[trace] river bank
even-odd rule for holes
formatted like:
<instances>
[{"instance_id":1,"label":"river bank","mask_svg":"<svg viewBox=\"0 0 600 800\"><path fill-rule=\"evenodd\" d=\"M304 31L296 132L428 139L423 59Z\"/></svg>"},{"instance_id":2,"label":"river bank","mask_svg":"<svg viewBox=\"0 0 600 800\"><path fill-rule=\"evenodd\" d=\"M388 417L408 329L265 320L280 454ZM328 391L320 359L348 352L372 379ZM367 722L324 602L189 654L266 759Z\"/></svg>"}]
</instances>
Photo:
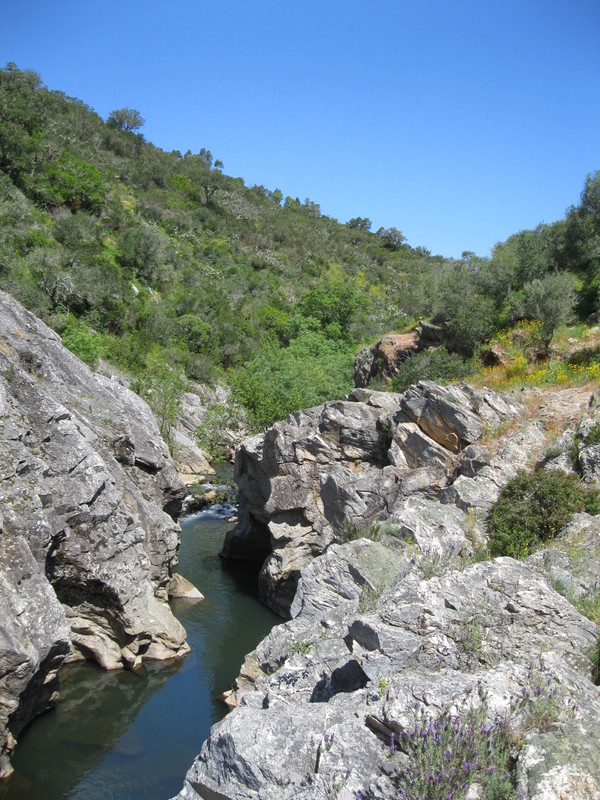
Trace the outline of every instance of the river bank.
<instances>
[{"instance_id":1,"label":"river bank","mask_svg":"<svg viewBox=\"0 0 600 800\"><path fill-rule=\"evenodd\" d=\"M192 653L182 662L155 665L148 662L140 674L125 671L105 672L88 662L65 668L61 675L61 699L56 710L38 718L22 736L14 756L15 773L0 789L0 800L137 800L162 800L178 792L182 777L212 725L226 714L226 706L217 698L235 678L245 654L253 649L279 619L257 601L257 571L253 564L224 563L217 556L230 523L198 514L183 518L179 570L201 590L206 599L198 604L183 600L172 602L172 611L185 628Z\"/></svg>"}]
</instances>

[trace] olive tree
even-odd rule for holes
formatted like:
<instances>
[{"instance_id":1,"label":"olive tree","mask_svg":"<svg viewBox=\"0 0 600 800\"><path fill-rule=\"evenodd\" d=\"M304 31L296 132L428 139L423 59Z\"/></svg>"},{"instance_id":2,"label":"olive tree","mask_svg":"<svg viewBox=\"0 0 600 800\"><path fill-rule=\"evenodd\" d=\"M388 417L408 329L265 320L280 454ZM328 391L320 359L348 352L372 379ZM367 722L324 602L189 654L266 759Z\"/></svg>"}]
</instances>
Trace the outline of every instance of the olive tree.
<instances>
[{"instance_id":1,"label":"olive tree","mask_svg":"<svg viewBox=\"0 0 600 800\"><path fill-rule=\"evenodd\" d=\"M556 272L534 279L523 287L522 297L516 304L517 310L524 316L542 321L544 338L546 346L550 343L555 329L560 325L568 322L573 313L575 297L573 289L573 276L569 273Z\"/></svg>"}]
</instances>

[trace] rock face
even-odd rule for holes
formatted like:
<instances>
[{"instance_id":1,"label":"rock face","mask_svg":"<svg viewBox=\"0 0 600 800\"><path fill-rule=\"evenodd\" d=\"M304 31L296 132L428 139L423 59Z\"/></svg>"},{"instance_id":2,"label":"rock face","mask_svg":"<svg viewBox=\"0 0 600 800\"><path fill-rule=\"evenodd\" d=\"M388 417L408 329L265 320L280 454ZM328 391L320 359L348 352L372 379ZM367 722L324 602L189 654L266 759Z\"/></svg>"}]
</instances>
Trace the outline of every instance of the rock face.
<instances>
[{"instance_id":1,"label":"rock face","mask_svg":"<svg viewBox=\"0 0 600 800\"><path fill-rule=\"evenodd\" d=\"M245 547L264 545L267 529L281 564L303 559L306 541L316 548L334 528L342 504L368 523L372 509L384 507L382 526L368 531L371 537L329 546L303 565L287 612L291 620L275 628L246 659L227 701L235 710L214 728L189 772L178 800L284 800L318 798L378 800L426 796L412 781L415 775L450 781L443 795L478 800L507 793L485 793L481 782L507 768L481 761L506 746L515 794L525 800L600 797L600 693L598 686L600 628L576 609L590 609L600 596L600 518L580 513L554 543L521 563L509 558L485 559L485 534L481 521L503 485L522 467L566 468L562 456L578 442L579 472L593 483L589 439L599 413L589 391L577 389L525 397L529 410L465 386L444 389L425 382L398 396L356 391L352 402L308 410L245 444L240 455L247 517ZM456 762L452 744L436 767L434 736L442 735L444 723L487 736L479 754L474 746ZM299 549L275 535L304 504ZM342 471L335 503L328 507L322 488ZM481 432L501 422L509 423L481 444ZM372 493L358 481L371 469ZM475 761L480 765L477 779L470 780ZM390 493L391 473L400 488ZM468 776L469 790L459 791Z\"/></svg>"},{"instance_id":2,"label":"rock face","mask_svg":"<svg viewBox=\"0 0 600 800\"><path fill-rule=\"evenodd\" d=\"M434 499L444 492L456 491L444 498L466 510L494 502L501 486L530 455L536 432L530 432L529 449L523 453L521 445L514 444L510 454L497 456L504 465L499 474L495 464L486 478L485 454L465 451L465 473L461 474L459 451L481 438L482 433L518 416L520 407L487 390L477 391L465 384L444 388L425 380L400 395L356 389L347 401L334 402L298 413L243 443L237 453L234 479L239 488L240 522L227 536L222 553L223 557L265 560L259 582L262 600L278 613L286 617L295 594L300 570L346 533L347 519L360 531L389 518L413 495Z\"/></svg>"},{"instance_id":3,"label":"rock face","mask_svg":"<svg viewBox=\"0 0 600 800\"><path fill-rule=\"evenodd\" d=\"M421 321L415 330L405 333L387 333L373 345L360 351L354 361L354 385L359 388L366 388L372 379L378 379L388 382L398 375L401 365L414 354L433 347L441 345L443 341L443 332L441 328L435 325Z\"/></svg>"},{"instance_id":4,"label":"rock face","mask_svg":"<svg viewBox=\"0 0 600 800\"><path fill-rule=\"evenodd\" d=\"M599 726L600 698L591 678L593 665L588 656L597 640L599 630L529 566L504 557L458 569L456 563L440 562L440 574L430 575L428 555L405 545L395 551L365 539L334 546L304 569L292 608L293 620L274 629L251 656L254 668L239 707L214 728L186 778L180 799L215 798L222 800L316 798L391 800L402 796L398 771L406 767L416 726L425 731L448 713L467 721L472 710L480 708L484 725L510 725L512 737L521 744L515 769L521 797L539 800L564 796L560 788L571 787L573 797L596 797L600 787ZM442 544L439 529L429 524L420 508L421 532L434 548ZM402 751L392 754L391 739L401 743ZM590 794L577 793L576 787L589 787Z\"/></svg>"},{"instance_id":5,"label":"rock face","mask_svg":"<svg viewBox=\"0 0 600 800\"><path fill-rule=\"evenodd\" d=\"M146 403L115 380L94 374L62 346L59 337L7 295L0 292L0 506L3 518L0 542L0 580L2 584L0 702L0 775L10 770L8 759L20 730L36 714L56 701L56 670L66 658L91 658L107 669L136 666L144 659L168 659L186 654L185 633L166 605L167 587L178 558L179 530L175 523L185 491Z\"/></svg>"}]
</instances>

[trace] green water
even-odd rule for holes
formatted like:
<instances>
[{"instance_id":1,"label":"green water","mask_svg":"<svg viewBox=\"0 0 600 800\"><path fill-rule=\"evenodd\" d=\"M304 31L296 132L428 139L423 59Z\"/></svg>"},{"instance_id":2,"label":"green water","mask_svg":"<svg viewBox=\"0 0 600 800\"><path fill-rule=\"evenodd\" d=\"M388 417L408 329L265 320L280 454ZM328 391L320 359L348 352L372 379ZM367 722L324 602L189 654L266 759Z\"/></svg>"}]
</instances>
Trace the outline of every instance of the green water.
<instances>
[{"instance_id":1,"label":"green water","mask_svg":"<svg viewBox=\"0 0 600 800\"><path fill-rule=\"evenodd\" d=\"M235 678L245 654L253 649L279 619L256 600L256 568L243 562L224 566L217 555L230 524L194 516L183 519L179 571L200 589L207 598L202 603L173 602L172 609L186 629L192 653L180 664L146 665L143 675L120 671L109 674L88 663L70 666L61 673L61 700L56 710L37 718L21 736L12 762L16 773L0 787L0 800L166 800L179 792L186 772L213 724L225 715L225 707L216 698Z\"/></svg>"}]
</instances>

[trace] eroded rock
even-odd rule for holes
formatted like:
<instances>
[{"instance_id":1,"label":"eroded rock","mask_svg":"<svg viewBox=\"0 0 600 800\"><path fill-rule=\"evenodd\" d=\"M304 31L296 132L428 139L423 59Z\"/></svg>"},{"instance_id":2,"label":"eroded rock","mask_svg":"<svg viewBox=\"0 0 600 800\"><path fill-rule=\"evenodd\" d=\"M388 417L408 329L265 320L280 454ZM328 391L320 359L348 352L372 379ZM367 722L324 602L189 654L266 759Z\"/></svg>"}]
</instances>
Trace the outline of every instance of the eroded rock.
<instances>
[{"instance_id":1,"label":"eroded rock","mask_svg":"<svg viewBox=\"0 0 600 800\"><path fill-rule=\"evenodd\" d=\"M237 453L234 479L239 488L240 522L227 536L221 555L228 558L254 559L264 561L259 580L261 598L276 612L287 617L302 568L336 541L343 540L349 520L360 531L392 516L396 508L413 495L435 499L453 479L458 450L475 442L485 430L491 430L519 414L519 406L487 390L475 390L465 384L444 388L424 380L401 395L356 389L346 401L336 401L295 414L242 444ZM465 509L489 507L497 496L501 483L490 478L484 488L483 479L472 487L464 481L478 480L484 466L475 479L460 476L445 499ZM514 472L514 458L506 471L506 481Z\"/></svg>"},{"instance_id":2,"label":"eroded rock","mask_svg":"<svg viewBox=\"0 0 600 800\"><path fill-rule=\"evenodd\" d=\"M393 800L402 794L398 774L409 758L404 752L391 757L390 745L450 714L452 718L483 714L486 726L509 725L516 788L524 800L567 797L596 798L600 781L600 694L596 685L598 626L577 611L598 600L599 519L580 513L555 543L521 563L509 558L486 559L485 516L503 486L521 469L549 463L545 455L559 418L573 432L591 397L580 391L572 411L568 392L542 397L538 418L519 420L519 409L494 395L477 392L463 385L446 390L424 382L406 393L382 398L363 389L355 390L351 399L377 411L348 413L338 403L321 427L323 409L310 409L247 444L243 469L246 491L260 493L262 508L245 506L250 531L253 517L262 521L262 544L274 547L266 564L282 566L270 575L270 586L277 586L288 559L298 552L307 563L301 567L288 613L291 619L273 630L248 657L228 701L236 709L214 728L186 778L179 800L197 798L286 800L334 796L343 799ZM346 544L323 544L330 528L335 543L344 513L364 524L374 512L381 525L361 529L381 542L361 538ZM484 797L484 775L470 785L468 799ZM476 436L506 422L506 431L487 437L485 446ZM354 433L343 420L359 420L370 429ZM271 485L285 474L286 478L273 495ZM450 394L464 406L452 410ZM286 505L277 520L279 499Z\"/></svg>"},{"instance_id":3,"label":"eroded rock","mask_svg":"<svg viewBox=\"0 0 600 800\"><path fill-rule=\"evenodd\" d=\"M117 380L95 374L63 347L58 336L6 294L0 292L0 424L3 432L0 453L0 500L3 517L0 574L6 588L5 599L3 664L9 665L0 682L7 733L4 740L4 769L18 730L55 699L55 673L65 658L91 658L107 669L138 666L142 660L180 657L188 651L184 631L166 605L168 583L177 561L179 530L175 522L185 493L153 416L145 402Z\"/></svg>"},{"instance_id":4,"label":"eroded rock","mask_svg":"<svg viewBox=\"0 0 600 800\"><path fill-rule=\"evenodd\" d=\"M421 720L435 720L449 707L458 715L483 703L489 723L502 716L526 736L517 764L518 782L525 798L541 798L554 787L595 787L599 777L597 716L600 704L588 655L600 631L528 566L504 557L425 580L406 554L395 554L379 544L363 540L342 546L335 545L303 570L290 621L274 629L251 656L252 676L238 694L239 707L214 727L186 779L180 800L215 797L231 800L252 797L276 800L319 797L336 786L336 796L348 800L357 796L390 800L400 795L394 777L406 756L390 759L389 741L392 733L398 741ZM543 692L553 692L552 727L537 729L527 710Z\"/></svg>"}]
</instances>

